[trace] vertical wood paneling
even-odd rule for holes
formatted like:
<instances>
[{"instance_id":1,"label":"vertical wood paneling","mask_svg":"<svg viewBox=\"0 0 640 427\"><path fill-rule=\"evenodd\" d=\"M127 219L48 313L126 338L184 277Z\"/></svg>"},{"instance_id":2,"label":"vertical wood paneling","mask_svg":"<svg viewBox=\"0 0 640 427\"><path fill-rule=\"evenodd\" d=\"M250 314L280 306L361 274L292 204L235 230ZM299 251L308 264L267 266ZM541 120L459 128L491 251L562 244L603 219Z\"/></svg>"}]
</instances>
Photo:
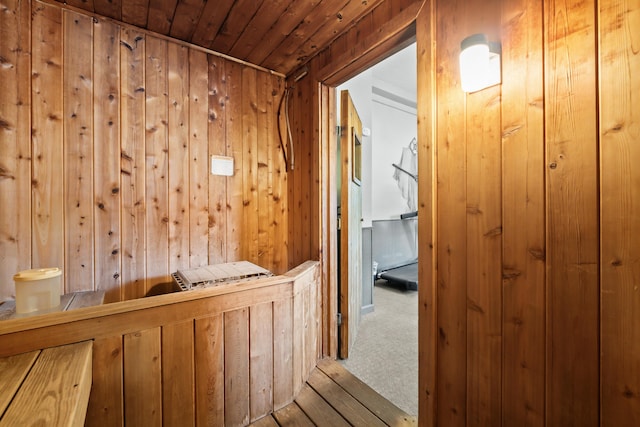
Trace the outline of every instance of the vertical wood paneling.
<instances>
[{"instance_id":1,"label":"vertical wood paneling","mask_svg":"<svg viewBox=\"0 0 640 427\"><path fill-rule=\"evenodd\" d=\"M250 327L250 346L249 350L250 364L249 368L250 378L250 418L252 422L272 412L274 399L273 393L274 373L274 340L273 303L268 302L250 307L249 317Z\"/></svg>"},{"instance_id":2,"label":"vertical wood paneling","mask_svg":"<svg viewBox=\"0 0 640 427\"><path fill-rule=\"evenodd\" d=\"M292 364L293 386L293 396L297 395L299 393L304 381L304 365L305 361L304 356L304 350L300 344L300 343L304 342L304 323L305 317L303 312L304 302L302 293L294 293L293 299L292 316L293 328L292 326L293 347Z\"/></svg>"},{"instance_id":3,"label":"vertical wood paneling","mask_svg":"<svg viewBox=\"0 0 640 427\"><path fill-rule=\"evenodd\" d=\"M257 186L257 216L257 257L255 261L258 265L271 265L273 248L270 238L271 234L270 227L270 219L273 215L271 202L272 186L272 170L268 167L273 164L272 134L269 121L275 120L275 112L270 108L272 104L271 87L271 77L265 73L256 73L256 98L257 124L256 128L257 164L256 178Z\"/></svg>"},{"instance_id":4,"label":"vertical wood paneling","mask_svg":"<svg viewBox=\"0 0 640 427\"><path fill-rule=\"evenodd\" d=\"M289 224L289 233L288 240L291 242L297 241L296 236L302 236L302 203L301 199L302 195L303 181L301 175L301 167L295 168L296 164L302 156L303 145L294 143L301 140L298 131L300 126L299 123L309 123L312 119L307 114L299 103L298 97L294 95L301 91L299 84L296 88L289 90L293 93L286 94L289 98L289 106L288 110L286 98L282 106L282 135L287 155L287 173L289 177L289 184L287 187L287 195L289 202L288 210ZM288 256L291 264L302 257L302 248L307 245L302 243L289 246ZM286 122L286 115L289 114L291 130L291 136L294 142L292 146L288 141ZM290 81L286 81L285 84L290 86L292 85ZM294 164L292 168L292 156ZM298 115L293 113L298 111Z\"/></svg>"},{"instance_id":5,"label":"vertical wood paneling","mask_svg":"<svg viewBox=\"0 0 640 427\"><path fill-rule=\"evenodd\" d=\"M65 253L64 238L64 169L59 166L63 164L64 153L63 142L63 107L62 86L58 83L63 81L62 32L62 12L59 8L38 2L33 10L32 23L32 133L32 215L32 264L33 268L54 267L64 268Z\"/></svg>"},{"instance_id":6,"label":"vertical wood paneling","mask_svg":"<svg viewBox=\"0 0 640 427\"><path fill-rule=\"evenodd\" d=\"M234 158L234 175L227 179L227 262L242 260L242 245L243 227L242 206L244 205L242 175L243 162L242 129L242 106L240 101L242 94L242 67L234 63L226 63L226 71L227 93L226 113L228 118L226 125L226 155Z\"/></svg>"},{"instance_id":7,"label":"vertical wood paneling","mask_svg":"<svg viewBox=\"0 0 640 427\"><path fill-rule=\"evenodd\" d=\"M2 238L2 300L14 296L12 276L18 270L34 267L59 266L66 272L68 290L106 290L105 302L142 297L155 283L169 281L169 273L178 269L250 257L275 273L283 273L288 266L287 178L275 139L275 106L282 90L280 77L256 71L245 72L246 66L165 40L161 40L110 21L90 17L52 4L35 3L31 21L30 1L24 1L18 14L15 3L8 4L3 13L3 79L8 89L1 94L3 143L10 140L2 152L2 196L9 200L0 231ZM237 168L233 177L212 177L208 171L212 152L233 156ZM119 13L120 3L95 2L95 8L111 15ZM245 142L252 147L246 163L243 159ZM243 102L243 73L248 94ZM33 156L29 142L33 127Z\"/></svg>"},{"instance_id":8,"label":"vertical wood paneling","mask_svg":"<svg viewBox=\"0 0 640 427\"><path fill-rule=\"evenodd\" d=\"M63 14L64 32L63 96L64 102L64 150L65 180L64 192L65 196L65 268L65 292L72 292L84 289L94 289L94 265L93 174L93 51L93 20L87 16L64 10ZM84 52L80 55L73 52Z\"/></svg>"},{"instance_id":9,"label":"vertical wood paneling","mask_svg":"<svg viewBox=\"0 0 640 427\"><path fill-rule=\"evenodd\" d=\"M289 397L293 395L293 378L291 366L293 365L293 341L292 337L293 325L293 306L291 297L283 300L274 301L273 306L273 375L274 379L273 388L273 400L274 410L280 409L289 403Z\"/></svg>"},{"instance_id":10,"label":"vertical wood paneling","mask_svg":"<svg viewBox=\"0 0 640 427\"><path fill-rule=\"evenodd\" d=\"M321 236L322 230L322 221L318 212L321 212L322 207L320 190L311 194L308 201L310 233L309 240L310 246L308 259L320 259L322 240ZM322 148L321 144L314 144L310 146L309 155L309 180L315 187L320 187L322 172ZM312 87L311 92L313 95L307 108L308 111L314 111L320 104L320 88L314 79L306 77L306 84ZM312 134L315 141L320 141L321 131L322 123L321 125L322 116L319 114L313 114L313 130Z\"/></svg>"},{"instance_id":11,"label":"vertical wood paneling","mask_svg":"<svg viewBox=\"0 0 640 427\"><path fill-rule=\"evenodd\" d=\"M270 131L273 139L272 146L273 153L270 165L270 171L272 194L270 204L272 224L271 234L272 240L271 244L272 252L271 254L274 271L283 272L287 270L288 266L288 213L288 202L287 195L288 177L286 170L282 148L277 135L278 117L277 111L279 103L283 93L285 81L280 78L272 77L272 85L274 94L272 107L269 113L272 118Z\"/></svg>"},{"instance_id":12,"label":"vertical wood paneling","mask_svg":"<svg viewBox=\"0 0 640 427\"><path fill-rule=\"evenodd\" d=\"M640 56L637 51L640 44L640 3L624 1L600 2L599 14L600 60L600 128L601 214L600 253L601 277L601 412L602 426L640 425L640 325L637 320L640 309L640 293L638 289L640 278L640 244L637 237L640 233L640 171L636 165L640 155L640 78Z\"/></svg>"},{"instance_id":13,"label":"vertical wood paneling","mask_svg":"<svg viewBox=\"0 0 640 427\"><path fill-rule=\"evenodd\" d=\"M501 425L502 389L502 292L501 274L502 254L501 135L500 105L501 95L500 85L466 95L466 113L465 134L466 148L467 262L466 280L467 324L467 423L471 425ZM489 40L500 40L500 2L495 0L465 6L467 31L471 34L487 30Z\"/></svg>"},{"instance_id":14,"label":"vertical wood paneling","mask_svg":"<svg viewBox=\"0 0 640 427\"><path fill-rule=\"evenodd\" d=\"M162 426L162 374L161 345L161 329L160 327L124 335L123 340L124 364L124 396L126 404L124 409L125 425Z\"/></svg>"},{"instance_id":15,"label":"vertical wood paneling","mask_svg":"<svg viewBox=\"0 0 640 427\"><path fill-rule=\"evenodd\" d=\"M3 59L0 68L0 84L4 95L0 97L0 176L0 194L3 198L0 207L0 302L14 297L13 275L17 272L31 267L31 212L32 208L31 187L31 1L10 0L3 3L4 10L0 16L0 55Z\"/></svg>"},{"instance_id":16,"label":"vertical wood paneling","mask_svg":"<svg viewBox=\"0 0 640 427\"><path fill-rule=\"evenodd\" d=\"M189 210L184 207L189 206L190 185L189 168L189 118L190 114L189 89L189 80L183 77L189 75L189 49L174 43L168 43L168 103L169 107L168 124L169 149L168 156L170 162L168 171L169 177L169 273L175 272L176 270L189 268L189 230L190 222Z\"/></svg>"},{"instance_id":17,"label":"vertical wood paneling","mask_svg":"<svg viewBox=\"0 0 640 427\"><path fill-rule=\"evenodd\" d=\"M226 156L226 121L227 86L226 82L225 61L215 56L208 56L209 74L209 111L208 115L209 119L208 135L209 141L209 155L214 156ZM226 229L227 225L227 177L209 174L209 264L224 263L227 259L226 249L227 241Z\"/></svg>"},{"instance_id":18,"label":"vertical wood paneling","mask_svg":"<svg viewBox=\"0 0 640 427\"><path fill-rule=\"evenodd\" d=\"M500 87L493 87L467 97L468 112L466 125L467 157L467 257L467 381L468 385L467 412L468 422L475 425L501 425L502 312L501 265L501 239L502 235L501 200Z\"/></svg>"},{"instance_id":19,"label":"vertical wood paneling","mask_svg":"<svg viewBox=\"0 0 640 427\"><path fill-rule=\"evenodd\" d=\"M162 416L163 426L194 426L196 421L195 416L194 339L194 322L190 320L184 322L168 325L162 327L162 396L163 406Z\"/></svg>"},{"instance_id":20,"label":"vertical wood paneling","mask_svg":"<svg viewBox=\"0 0 640 427\"><path fill-rule=\"evenodd\" d=\"M168 237L169 208L168 167L168 90L167 67L167 42L147 35L145 43L145 184L145 197L147 202L145 223L146 249L145 253L146 279L145 293L156 284L168 281L169 275L168 266L169 262Z\"/></svg>"},{"instance_id":21,"label":"vertical wood paneling","mask_svg":"<svg viewBox=\"0 0 640 427\"><path fill-rule=\"evenodd\" d=\"M598 164L597 145L595 13L594 2L553 2L545 3L545 47L544 56L546 84L545 93L547 212L547 365L546 374L547 388L546 403L548 424L589 426L599 424L599 354L598 211Z\"/></svg>"},{"instance_id":22,"label":"vertical wood paneling","mask_svg":"<svg viewBox=\"0 0 640 427\"><path fill-rule=\"evenodd\" d=\"M190 203L189 207L190 215L190 267L196 267L208 264L208 235L209 231L208 190L209 159L208 150L208 63L205 53L191 49L189 56L190 104L189 108L190 114L189 130L190 184Z\"/></svg>"},{"instance_id":23,"label":"vertical wood paneling","mask_svg":"<svg viewBox=\"0 0 640 427\"><path fill-rule=\"evenodd\" d=\"M435 285L437 281L436 255L437 235L435 231L435 223L437 216L437 181L435 133L437 126L436 118L437 108L435 103L436 89L435 65L436 59L436 46L435 42L436 20L434 1L426 2L416 21L417 75L417 86L423 89L417 92L417 121L421 124L418 128L418 163L420 167L418 178L418 239L422 253L418 265L418 281L426 285L418 288L418 329L419 333L418 346L419 358L418 381L418 419L426 420L423 425L433 427L437 425L435 389L438 382L436 375L438 363L438 322L436 302L439 287Z\"/></svg>"},{"instance_id":24,"label":"vertical wood paneling","mask_svg":"<svg viewBox=\"0 0 640 427\"><path fill-rule=\"evenodd\" d=\"M503 164L503 263L502 267L503 287L503 425L541 426L544 422L545 322L545 220L543 91L542 32L542 6L538 1L524 1L503 2L502 20L503 36L502 118Z\"/></svg>"},{"instance_id":25,"label":"vertical wood paneling","mask_svg":"<svg viewBox=\"0 0 640 427\"><path fill-rule=\"evenodd\" d=\"M196 421L197 426L224 425L225 417L224 409L225 397L225 367L224 363L225 339L225 333L223 315L219 314L211 317L195 320L195 368L197 373L196 380Z\"/></svg>"},{"instance_id":26,"label":"vertical wood paneling","mask_svg":"<svg viewBox=\"0 0 640 427\"><path fill-rule=\"evenodd\" d=\"M243 161L242 165L243 201L243 228L242 239L244 250L241 257L252 262L257 262L259 245L258 214L258 145L257 124L258 116L256 98L257 98L256 69L244 68L242 72L242 140Z\"/></svg>"},{"instance_id":27,"label":"vertical wood paneling","mask_svg":"<svg viewBox=\"0 0 640 427\"><path fill-rule=\"evenodd\" d=\"M331 116L329 112L333 110L330 106L330 98L329 94L336 91L323 84L319 85L320 99L319 107L320 125L319 133L320 159L319 167L320 171L319 189L320 197L321 244L320 248L321 258L324 258L322 266L322 285L321 305L326 308L321 312L323 328L332 332L331 318L335 315L331 296L338 294L332 287L335 282L334 278L337 277L337 271L333 272L332 267L338 255L331 252L331 245L333 241L333 234L329 232L334 227L331 225L332 217L331 213L334 208L330 206L333 200L331 188L335 180L335 174L331 175L330 170L335 161L329 160L337 158L331 154L331 129L335 129L330 123ZM331 352L333 346L332 342L334 333L323 334L322 341L322 354L326 357L335 357Z\"/></svg>"},{"instance_id":28,"label":"vertical wood paneling","mask_svg":"<svg viewBox=\"0 0 640 427\"><path fill-rule=\"evenodd\" d=\"M123 375L123 348L122 339L120 335L106 338L96 339L93 345L92 385L88 407L86 421L86 426L124 426Z\"/></svg>"},{"instance_id":29,"label":"vertical wood paneling","mask_svg":"<svg viewBox=\"0 0 640 427\"><path fill-rule=\"evenodd\" d=\"M94 208L95 228L95 289L105 291L105 303L121 300L121 244L120 221L121 206L120 163L120 120L120 28L112 23L97 19L94 23L93 71L94 75L93 97L94 107L93 139L94 155L94 182L95 204Z\"/></svg>"},{"instance_id":30,"label":"vertical wood paneling","mask_svg":"<svg viewBox=\"0 0 640 427\"><path fill-rule=\"evenodd\" d=\"M436 138L438 180L437 230L438 239L437 252L438 264L437 285L438 332L437 359L448 361L438 365L437 377L442 378L437 385L437 404L438 424L450 426L462 426L466 425L467 351L467 306L466 283L467 278L466 175L466 145L464 139L464 95L460 88L457 74L458 53L457 46L446 50L438 46L438 63L437 82L438 104ZM436 30L436 41L456 32L452 29L462 24L457 20L458 12L451 3L444 4L438 3L438 24Z\"/></svg>"},{"instance_id":31,"label":"vertical wood paneling","mask_svg":"<svg viewBox=\"0 0 640 427\"><path fill-rule=\"evenodd\" d=\"M120 45L121 103L121 193L122 273L122 299L132 299L142 297L145 291L145 213L147 206L145 195L145 106L145 40L142 34L128 28L122 28Z\"/></svg>"},{"instance_id":32,"label":"vertical wood paneling","mask_svg":"<svg viewBox=\"0 0 640 427\"><path fill-rule=\"evenodd\" d=\"M243 308L225 313L224 318L224 377L225 381L224 392L224 407L225 425L239 426L248 424L250 417L250 394L249 389L250 385L249 362L249 308Z\"/></svg>"},{"instance_id":33,"label":"vertical wood paneling","mask_svg":"<svg viewBox=\"0 0 640 427\"><path fill-rule=\"evenodd\" d=\"M319 347L320 341L319 326L321 314L318 306L320 299L319 290L314 277L314 281L310 281L309 285L307 298L308 304L305 308L305 312L307 317L306 327L307 325L306 337L304 345L307 350L306 359L306 365L305 378L307 378L310 372L314 369L319 358Z\"/></svg>"}]
</instances>

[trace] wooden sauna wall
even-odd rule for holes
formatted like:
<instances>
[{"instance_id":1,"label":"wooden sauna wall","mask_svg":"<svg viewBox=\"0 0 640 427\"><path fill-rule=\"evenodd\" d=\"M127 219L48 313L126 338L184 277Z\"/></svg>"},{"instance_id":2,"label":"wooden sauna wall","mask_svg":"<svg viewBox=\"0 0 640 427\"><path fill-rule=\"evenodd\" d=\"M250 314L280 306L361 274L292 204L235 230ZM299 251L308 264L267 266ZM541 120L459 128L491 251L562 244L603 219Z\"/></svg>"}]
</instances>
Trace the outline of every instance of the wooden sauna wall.
<instances>
[{"instance_id":1,"label":"wooden sauna wall","mask_svg":"<svg viewBox=\"0 0 640 427\"><path fill-rule=\"evenodd\" d=\"M86 421L86 426L239 426L246 425L290 403L297 394L320 358L321 326L319 313L320 271L318 262L306 262L280 277L268 278L233 286L231 290L212 288L216 294L205 297L193 291L117 303L74 312L59 313L74 320L53 322L50 317L26 324L27 330L14 333L9 320L0 325L0 355L4 356L86 340L93 340L93 380Z\"/></svg>"},{"instance_id":2,"label":"wooden sauna wall","mask_svg":"<svg viewBox=\"0 0 640 427\"><path fill-rule=\"evenodd\" d=\"M0 162L0 301L14 296L12 274L24 269L55 266L64 269L65 292L104 288L107 302L142 297L154 284L169 281L169 274L179 269L244 259L281 274L288 268L288 182L277 134L277 106L284 88L282 78L197 49L102 19L96 19L52 4L23 0L9 0L2 5L0 45L1 73ZM235 175L227 178L209 174L210 155L226 155L235 159ZM305 199L301 201L305 221L313 217ZM298 263L310 258L305 250L296 259ZM300 237L307 238L309 233L298 229Z\"/></svg>"},{"instance_id":3,"label":"wooden sauna wall","mask_svg":"<svg viewBox=\"0 0 640 427\"><path fill-rule=\"evenodd\" d=\"M587 1L475 0L471 2L428 1L417 26L420 79L420 165L421 172L420 207L421 266L432 266L433 272L421 268L421 285L434 275L433 287L421 288L421 340L420 420L422 425L633 426L640 424L640 233L640 171L633 163L640 158L640 32L640 3L622 1ZM480 32L502 43L502 84L466 96L460 89L458 66L459 43L468 35ZM433 242L435 251L421 250Z\"/></svg>"}]
</instances>

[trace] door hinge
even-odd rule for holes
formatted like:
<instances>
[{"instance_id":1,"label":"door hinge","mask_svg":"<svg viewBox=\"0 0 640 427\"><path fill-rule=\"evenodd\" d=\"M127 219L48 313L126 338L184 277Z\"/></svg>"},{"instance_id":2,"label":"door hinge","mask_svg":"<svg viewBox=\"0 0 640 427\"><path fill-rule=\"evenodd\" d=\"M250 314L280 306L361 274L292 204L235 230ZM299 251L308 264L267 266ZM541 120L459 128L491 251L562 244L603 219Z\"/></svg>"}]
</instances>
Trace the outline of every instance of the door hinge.
<instances>
[{"instance_id":1,"label":"door hinge","mask_svg":"<svg viewBox=\"0 0 640 427\"><path fill-rule=\"evenodd\" d=\"M339 216L337 220L338 230L341 230L341 219Z\"/></svg>"},{"instance_id":2,"label":"door hinge","mask_svg":"<svg viewBox=\"0 0 640 427\"><path fill-rule=\"evenodd\" d=\"M343 314L339 313L337 315L337 323L339 327L342 323L342 315Z\"/></svg>"},{"instance_id":3,"label":"door hinge","mask_svg":"<svg viewBox=\"0 0 640 427\"><path fill-rule=\"evenodd\" d=\"M340 137L342 134L342 127L340 126L336 126L336 133L337 137Z\"/></svg>"}]
</instances>

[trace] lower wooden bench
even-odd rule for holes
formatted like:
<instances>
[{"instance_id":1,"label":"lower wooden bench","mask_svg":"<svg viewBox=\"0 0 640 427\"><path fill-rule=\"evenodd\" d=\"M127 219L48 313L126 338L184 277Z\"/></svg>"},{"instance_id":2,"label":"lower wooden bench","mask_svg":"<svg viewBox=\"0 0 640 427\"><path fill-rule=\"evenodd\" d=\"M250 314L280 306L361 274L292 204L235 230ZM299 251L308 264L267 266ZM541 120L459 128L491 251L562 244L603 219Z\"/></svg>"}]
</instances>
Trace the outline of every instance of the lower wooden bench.
<instances>
[{"instance_id":1,"label":"lower wooden bench","mask_svg":"<svg viewBox=\"0 0 640 427\"><path fill-rule=\"evenodd\" d=\"M251 425L256 427L275 426L372 426L417 426L416 418L407 414L352 374L336 361L328 360L321 360L293 402L270 415L259 420Z\"/></svg>"},{"instance_id":2,"label":"lower wooden bench","mask_svg":"<svg viewBox=\"0 0 640 427\"><path fill-rule=\"evenodd\" d=\"M83 426L85 419L92 380L92 340L79 343L39 350L0 359L0 426L28 426L35 425L58 426Z\"/></svg>"}]
</instances>

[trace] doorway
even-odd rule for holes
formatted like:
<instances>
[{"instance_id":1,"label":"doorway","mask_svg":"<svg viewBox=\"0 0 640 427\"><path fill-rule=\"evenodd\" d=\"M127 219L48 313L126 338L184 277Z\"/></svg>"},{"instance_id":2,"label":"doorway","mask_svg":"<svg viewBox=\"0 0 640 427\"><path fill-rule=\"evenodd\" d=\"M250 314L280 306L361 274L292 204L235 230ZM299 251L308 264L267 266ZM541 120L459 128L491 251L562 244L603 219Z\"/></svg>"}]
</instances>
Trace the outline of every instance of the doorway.
<instances>
[{"instance_id":1,"label":"doorway","mask_svg":"<svg viewBox=\"0 0 640 427\"><path fill-rule=\"evenodd\" d=\"M417 261L417 220L416 216L401 217L416 211L417 182L394 166L402 166L405 154L417 137L416 47L414 43L368 69L336 88L336 99L340 99L341 90L348 90L362 121L363 130L361 183L362 193L362 280L361 325L348 358L341 361L349 370L407 413L417 416L418 406L418 306L417 291L377 278L378 267L383 268ZM405 188L412 182L411 189Z\"/></svg>"}]
</instances>

